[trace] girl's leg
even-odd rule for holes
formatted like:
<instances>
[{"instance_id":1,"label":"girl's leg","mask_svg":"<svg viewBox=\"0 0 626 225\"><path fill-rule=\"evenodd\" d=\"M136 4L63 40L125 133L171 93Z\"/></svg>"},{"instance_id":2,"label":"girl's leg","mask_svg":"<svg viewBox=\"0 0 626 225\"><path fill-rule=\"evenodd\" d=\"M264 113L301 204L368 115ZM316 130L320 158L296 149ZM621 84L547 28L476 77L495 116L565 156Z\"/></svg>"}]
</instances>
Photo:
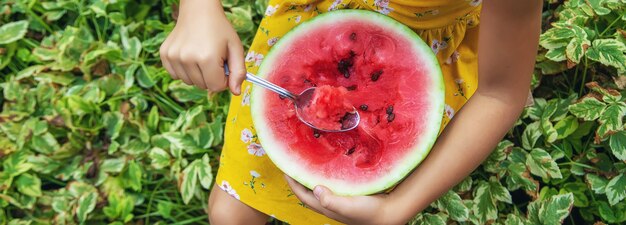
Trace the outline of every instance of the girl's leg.
<instances>
[{"instance_id":1,"label":"girl's leg","mask_svg":"<svg viewBox=\"0 0 626 225\"><path fill-rule=\"evenodd\" d=\"M266 223L268 219L267 215L252 208L230 196L216 185L214 185L209 196L209 216L210 224L215 225L222 225L226 224L231 225L237 225L241 224L250 225L255 225L257 224L262 225Z\"/></svg>"}]
</instances>

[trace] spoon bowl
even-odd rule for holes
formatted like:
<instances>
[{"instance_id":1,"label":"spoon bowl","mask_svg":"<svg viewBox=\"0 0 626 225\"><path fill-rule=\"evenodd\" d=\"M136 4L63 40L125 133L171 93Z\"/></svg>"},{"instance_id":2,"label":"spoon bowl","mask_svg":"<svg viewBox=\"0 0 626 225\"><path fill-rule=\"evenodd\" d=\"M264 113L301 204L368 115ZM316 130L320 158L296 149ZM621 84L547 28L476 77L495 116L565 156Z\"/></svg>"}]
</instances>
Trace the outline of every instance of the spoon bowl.
<instances>
[{"instance_id":1,"label":"spoon bowl","mask_svg":"<svg viewBox=\"0 0 626 225\"><path fill-rule=\"evenodd\" d=\"M338 123L342 124L338 130L324 128L317 126L306 119L307 117L306 113L303 109L310 105L315 93L316 87L311 87L306 89L299 94L294 102L294 105L296 109L296 114L299 120L311 127L318 130L326 132L342 132L351 130L357 127L360 121L360 116L356 108L352 107L352 110L346 113L344 117Z\"/></svg>"}]
</instances>

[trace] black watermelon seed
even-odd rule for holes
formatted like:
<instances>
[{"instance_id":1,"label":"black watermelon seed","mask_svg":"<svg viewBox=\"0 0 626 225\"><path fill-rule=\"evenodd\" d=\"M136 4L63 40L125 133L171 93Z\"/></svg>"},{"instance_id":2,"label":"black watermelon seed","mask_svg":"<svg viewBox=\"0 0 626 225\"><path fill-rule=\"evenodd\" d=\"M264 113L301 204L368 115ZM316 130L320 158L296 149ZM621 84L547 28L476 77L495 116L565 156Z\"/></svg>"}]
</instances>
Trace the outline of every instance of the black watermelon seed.
<instances>
[{"instance_id":1,"label":"black watermelon seed","mask_svg":"<svg viewBox=\"0 0 626 225\"><path fill-rule=\"evenodd\" d=\"M284 100L286 97L282 95L278 94L279 98L282 100Z\"/></svg>"},{"instance_id":2,"label":"black watermelon seed","mask_svg":"<svg viewBox=\"0 0 626 225\"><path fill-rule=\"evenodd\" d=\"M353 85L345 88L349 91L353 91L356 90L357 86L358 85Z\"/></svg>"},{"instance_id":3,"label":"black watermelon seed","mask_svg":"<svg viewBox=\"0 0 626 225\"><path fill-rule=\"evenodd\" d=\"M371 74L371 80L373 81L377 81L379 79L383 72L384 71L380 70L378 71L377 71Z\"/></svg>"},{"instance_id":4,"label":"black watermelon seed","mask_svg":"<svg viewBox=\"0 0 626 225\"><path fill-rule=\"evenodd\" d=\"M356 148L357 147L353 147L348 150L347 151L345 154L345 155L349 155L348 156L354 153Z\"/></svg>"},{"instance_id":5,"label":"black watermelon seed","mask_svg":"<svg viewBox=\"0 0 626 225\"><path fill-rule=\"evenodd\" d=\"M356 41L356 32L355 34L354 32L350 34L350 39L354 41L355 39Z\"/></svg>"},{"instance_id":6,"label":"black watermelon seed","mask_svg":"<svg viewBox=\"0 0 626 225\"><path fill-rule=\"evenodd\" d=\"M313 131L313 135L315 138L319 138L320 137L320 133L318 132L319 131L314 129Z\"/></svg>"},{"instance_id":7,"label":"black watermelon seed","mask_svg":"<svg viewBox=\"0 0 626 225\"><path fill-rule=\"evenodd\" d=\"M393 105L390 105L386 110L386 114L388 114L388 115L393 113Z\"/></svg>"},{"instance_id":8,"label":"black watermelon seed","mask_svg":"<svg viewBox=\"0 0 626 225\"><path fill-rule=\"evenodd\" d=\"M338 70L345 78L349 78L350 77L349 70L353 65L353 64L352 60L348 58L349 59L342 59L338 64Z\"/></svg>"},{"instance_id":9,"label":"black watermelon seed","mask_svg":"<svg viewBox=\"0 0 626 225\"><path fill-rule=\"evenodd\" d=\"M368 107L366 104L362 104L361 106L360 104L360 109L363 111L367 111Z\"/></svg>"},{"instance_id":10,"label":"black watermelon seed","mask_svg":"<svg viewBox=\"0 0 626 225\"><path fill-rule=\"evenodd\" d=\"M351 49L349 53L351 58L352 58L356 56L356 53L352 50Z\"/></svg>"},{"instance_id":11,"label":"black watermelon seed","mask_svg":"<svg viewBox=\"0 0 626 225\"><path fill-rule=\"evenodd\" d=\"M392 114L388 114L387 120L388 122L392 122L395 118L395 114L391 113Z\"/></svg>"}]
</instances>

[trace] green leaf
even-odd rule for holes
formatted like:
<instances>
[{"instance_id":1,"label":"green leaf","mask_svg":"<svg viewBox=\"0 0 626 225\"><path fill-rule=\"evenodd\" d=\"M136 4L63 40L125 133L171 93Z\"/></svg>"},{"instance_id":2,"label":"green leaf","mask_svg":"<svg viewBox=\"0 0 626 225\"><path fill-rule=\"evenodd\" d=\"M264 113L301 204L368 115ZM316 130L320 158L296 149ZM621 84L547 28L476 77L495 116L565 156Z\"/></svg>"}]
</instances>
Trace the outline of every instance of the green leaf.
<instances>
[{"instance_id":1,"label":"green leaf","mask_svg":"<svg viewBox=\"0 0 626 225\"><path fill-rule=\"evenodd\" d=\"M605 191L610 204L614 205L626 198L626 177L624 174L620 174L609 181L606 186Z\"/></svg>"},{"instance_id":2,"label":"green leaf","mask_svg":"<svg viewBox=\"0 0 626 225\"><path fill-rule=\"evenodd\" d=\"M584 183L580 182L573 182L571 183L565 183L559 193L560 194L572 193L574 197L574 206L577 207L585 207L589 206L589 200L586 195L587 187Z\"/></svg>"},{"instance_id":3,"label":"green leaf","mask_svg":"<svg viewBox=\"0 0 626 225\"><path fill-rule=\"evenodd\" d=\"M586 174L585 179L586 177L586 182L587 184L590 188L592 190L597 194L603 194L605 193L606 185L608 184L608 180L602 177L598 176L594 174Z\"/></svg>"},{"instance_id":4,"label":"green leaf","mask_svg":"<svg viewBox=\"0 0 626 225\"><path fill-rule=\"evenodd\" d=\"M626 205L624 202L620 202L620 203L613 206L610 205L604 201L598 201L596 203L600 217L610 223L618 223L626 221Z\"/></svg>"},{"instance_id":5,"label":"green leaf","mask_svg":"<svg viewBox=\"0 0 626 225\"><path fill-rule=\"evenodd\" d=\"M500 201L508 203L512 202L510 193L497 181L483 181L478 184L475 190L474 195L474 203L472 211L478 218L481 225L487 221L496 219L498 210L496 205L497 201Z\"/></svg>"},{"instance_id":6,"label":"green leaf","mask_svg":"<svg viewBox=\"0 0 626 225\"><path fill-rule=\"evenodd\" d=\"M611 149L613 154L620 160L625 161L626 159L626 131L621 131L614 134L610 137L609 145Z\"/></svg>"},{"instance_id":7,"label":"green leaf","mask_svg":"<svg viewBox=\"0 0 626 225\"><path fill-rule=\"evenodd\" d=\"M5 24L0 27L0 45L8 44L16 41L22 39L25 35L27 31L27 29L29 25L28 21L24 20L19 21L11 22Z\"/></svg>"},{"instance_id":8,"label":"green leaf","mask_svg":"<svg viewBox=\"0 0 626 225\"><path fill-rule=\"evenodd\" d=\"M125 185L133 190L137 191L141 191L142 185L142 175L143 173L141 167L133 160L128 163L128 165L127 169L124 174Z\"/></svg>"},{"instance_id":9,"label":"green leaf","mask_svg":"<svg viewBox=\"0 0 626 225\"><path fill-rule=\"evenodd\" d=\"M192 138L187 135L185 135L180 132L170 132L166 133L163 133L162 136L168 140L171 144L172 148L185 151L189 154L193 154L202 153L206 152L207 150L198 147L194 142Z\"/></svg>"},{"instance_id":10,"label":"green leaf","mask_svg":"<svg viewBox=\"0 0 626 225\"><path fill-rule=\"evenodd\" d=\"M20 175L17 179L15 183L18 190L20 192L26 195L34 197L39 197L42 195L41 188L41 180L36 176L38 175L32 175L28 173L25 173Z\"/></svg>"},{"instance_id":11,"label":"green leaf","mask_svg":"<svg viewBox=\"0 0 626 225\"><path fill-rule=\"evenodd\" d=\"M48 132L46 132L42 135L33 136L31 142L31 147L38 152L46 154L49 154L61 148L54 136Z\"/></svg>"},{"instance_id":12,"label":"green leaf","mask_svg":"<svg viewBox=\"0 0 626 225\"><path fill-rule=\"evenodd\" d=\"M197 165L202 162L199 160L195 160L183 170L180 176L182 176L180 184L179 184L181 195L185 204L189 203L194 194L198 180L199 169Z\"/></svg>"},{"instance_id":13,"label":"green leaf","mask_svg":"<svg viewBox=\"0 0 626 225\"><path fill-rule=\"evenodd\" d=\"M126 164L126 160L123 158L110 158L103 160L101 167L100 165L100 170L104 172L111 173L120 173L123 169Z\"/></svg>"},{"instance_id":14,"label":"green leaf","mask_svg":"<svg viewBox=\"0 0 626 225\"><path fill-rule=\"evenodd\" d=\"M26 161L27 157L26 152L25 150L21 150L13 153L7 158L3 160L3 172L11 176L16 176L21 174L31 169L34 166L30 163Z\"/></svg>"},{"instance_id":15,"label":"green leaf","mask_svg":"<svg viewBox=\"0 0 626 225\"><path fill-rule=\"evenodd\" d=\"M455 220L460 222L468 220L470 210L462 203L462 199L458 194L451 190L445 194L438 199L434 204L442 211L447 212L451 219Z\"/></svg>"},{"instance_id":16,"label":"green leaf","mask_svg":"<svg viewBox=\"0 0 626 225\"><path fill-rule=\"evenodd\" d=\"M206 99L208 95L207 91L201 89L194 86L190 86L183 83L179 79L170 83L169 89L172 95L176 101L183 102L197 101L199 100Z\"/></svg>"},{"instance_id":17,"label":"green leaf","mask_svg":"<svg viewBox=\"0 0 626 225\"><path fill-rule=\"evenodd\" d=\"M600 126L598 128L597 133L600 137L604 137L610 132L614 132L618 131L623 130L623 118L626 114L626 104L622 103L623 104L610 104L599 117L598 120L600 122Z\"/></svg>"},{"instance_id":18,"label":"green leaf","mask_svg":"<svg viewBox=\"0 0 626 225\"><path fill-rule=\"evenodd\" d=\"M123 193L113 193L108 195L108 205L103 208L103 212L108 218L113 219L120 219L125 222L130 221L133 217L132 213L134 206L133 202L133 198L131 198Z\"/></svg>"},{"instance_id":19,"label":"green leaf","mask_svg":"<svg viewBox=\"0 0 626 225\"><path fill-rule=\"evenodd\" d=\"M496 173L497 173L501 170L500 165L500 164L506 157L508 152L512 151L511 150L511 149L514 145L511 141L507 140L503 140L505 141L500 142L496 148L487 159L483 164L484 169L489 172Z\"/></svg>"},{"instance_id":20,"label":"green leaf","mask_svg":"<svg viewBox=\"0 0 626 225\"><path fill-rule=\"evenodd\" d=\"M226 12L226 16L233 26L238 33L248 33L253 31L252 29L255 27L253 23L252 18L251 12L249 7L246 9L239 7L233 7L235 8L231 8L231 12Z\"/></svg>"},{"instance_id":21,"label":"green leaf","mask_svg":"<svg viewBox=\"0 0 626 225\"><path fill-rule=\"evenodd\" d=\"M577 119L573 116L567 116L567 117L557 122L554 127L556 129L557 135L558 133L557 139L563 139L567 137L573 133L578 129L579 124Z\"/></svg>"},{"instance_id":22,"label":"green leaf","mask_svg":"<svg viewBox=\"0 0 626 225\"><path fill-rule=\"evenodd\" d=\"M568 60L577 64L580 63L581 59L585 54L586 50L591 44L590 40L578 38L573 38L566 47L566 56Z\"/></svg>"},{"instance_id":23,"label":"green leaf","mask_svg":"<svg viewBox=\"0 0 626 225\"><path fill-rule=\"evenodd\" d=\"M170 165L171 163L171 158L169 154L164 150L160 148L156 147L153 147L149 154L149 158L151 159L151 165L156 169L161 169L166 167Z\"/></svg>"},{"instance_id":24,"label":"green leaf","mask_svg":"<svg viewBox=\"0 0 626 225\"><path fill-rule=\"evenodd\" d=\"M202 158L202 162L197 164L198 170L198 178L200 182L201 185L206 189L210 189L211 187L212 182L213 178L212 169L209 159L209 157L206 153Z\"/></svg>"},{"instance_id":25,"label":"green leaf","mask_svg":"<svg viewBox=\"0 0 626 225\"><path fill-rule=\"evenodd\" d=\"M76 212L76 215L81 223L85 222L87 219L88 214L92 212L95 208L97 202L98 194L98 193L94 191L95 192L90 192L82 195L78 200Z\"/></svg>"},{"instance_id":26,"label":"green leaf","mask_svg":"<svg viewBox=\"0 0 626 225\"><path fill-rule=\"evenodd\" d=\"M562 175L556 162L552 159L551 155L544 150L539 148L534 148L530 153L528 158L526 162L532 174L539 176L546 179L555 178L562 178Z\"/></svg>"},{"instance_id":27,"label":"green leaf","mask_svg":"<svg viewBox=\"0 0 626 225\"><path fill-rule=\"evenodd\" d=\"M525 149L529 150L533 148L538 140L541 136L541 132L539 127L540 123L541 122L537 121L536 122L529 124L526 128L522 134L522 145Z\"/></svg>"},{"instance_id":28,"label":"green leaf","mask_svg":"<svg viewBox=\"0 0 626 225\"><path fill-rule=\"evenodd\" d=\"M147 121L147 126L150 130L155 131L158 129L159 119L159 112L158 107L154 106L153 106L150 111Z\"/></svg>"},{"instance_id":29,"label":"green leaf","mask_svg":"<svg viewBox=\"0 0 626 225\"><path fill-rule=\"evenodd\" d=\"M119 135L123 126L124 122L123 114L118 111L114 111L116 112L108 112L104 113L103 117L103 122L106 127L106 133L111 139L112 140L116 139Z\"/></svg>"},{"instance_id":30,"label":"green leaf","mask_svg":"<svg viewBox=\"0 0 626 225\"><path fill-rule=\"evenodd\" d=\"M566 194L552 196L549 200L543 202L539 208L538 213L539 221L541 221L541 224L561 224L563 221L569 214L573 205L574 199L573 194L570 193Z\"/></svg>"},{"instance_id":31,"label":"green leaf","mask_svg":"<svg viewBox=\"0 0 626 225\"><path fill-rule=\"evenodd\" d=\"M590 59L602 63L603 65L610 66L617 68L617 69L626 70L626 55L623 53L626 52L626 45L614 39L598 39L593 41L592 46L587 50L586 56Z\"/></svg>"},{"instance_id":32,"label":"green leaf","mask_svg":"<svg viewBox=\"0 0 626 225\"><path fill-rule=\"evenodd\" d=\"M524 221L517 215L513 214L509 214L507 217L506 221L503 223L506 225L525 225Z\"/></svg>"},{"instance_id":33,"label":"green leaf","mask_svg":"<svg viewBox=\"0 0 626 225\"><path fill-rule=\"evenodd\" d=\"M557 140L558 136L558 132L557 131L550 120L546 119L543 119L540 121L541 129L545 137L545 139L548 143L552 143Z\"/></svg>"},{"instance_id":34,"label":"green leaf","mask_svg":"<svg viewBox=\"0 0 626 225\"><path fill-rule=\"evenodd\" d=\"M588 3L593 9L596 14L601 16L609 14L612 11L604 6L606 2L606 0L587 0Z\"/></svg>"},{"instance_id":35,"label":"green leaf","mask_svg":"<svg viewBox=\"0 0 626 225\"><path fill-rule=\"evenodd\" d=\"M439 214L421 213L408 224L410 225L420 225L424 224L433 225L446 225L446 219L440 215Z\"/></svg>"},{"instance_id":36,"label":"green leaf","mask_svg":"<svg viewBox=\"0 0 626 225\"><path fill-rule=\"evenodd\" d=\"M174 217L172 215L172 210L175 206L172 203L164 201L159 201L157 204L157 211L161 217L168 219L174 219Z\"/></svg>"},{"instance_id":37,"label":"green leaf","mask_svg":"<svg viewBox=\"0 0 626 225\"><path fill-rule=\"evenodd\" d=\"M592 97L585 97L579 102L570 106L569 107L569 111L574 115L585 120L590 121L594 120L600 117L600 116L604 111L606 107L606 104Z\"/></svg>"},{"instance_id":38,"label":"green leaf","mask_svg":"<svg viewBox=\"0 0 626 225\"><path fill-rule=\"evenodd\" d=\"M511 190L516 190L521 187L528 191L535 191L537 188L537 184L538 182L533 179L530 175L529 171L524 163L515 162L508 165L507 168L507 174L506 179L507 187Z\"/></svg>"}]
</instances>

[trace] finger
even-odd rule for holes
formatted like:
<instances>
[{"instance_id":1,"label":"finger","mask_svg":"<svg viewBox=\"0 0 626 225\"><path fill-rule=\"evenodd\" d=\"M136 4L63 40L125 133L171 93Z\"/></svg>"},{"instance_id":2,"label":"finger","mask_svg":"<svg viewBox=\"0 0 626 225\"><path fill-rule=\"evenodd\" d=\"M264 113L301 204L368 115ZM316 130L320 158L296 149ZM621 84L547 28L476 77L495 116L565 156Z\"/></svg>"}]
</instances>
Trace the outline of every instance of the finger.
<instances>
[{"instance_id":1,"label":"finger","mask_svg":"<svg viewBox=\"0 0 626 225\"><path fill-rule=\"evenodd\" d=\"M202 59L198 65L204 78L206 82L207 89L213 92L223 91L227 85L227 78L224 71L223 64L223 60L220 58L216 59L207 57L207 58Z\"/></svg>"},{"instance_id":2,"label":"finger","mask_svg":"<svg viewBox=\"0 0 626 225\"><path fill-rule=\"evenodd\" d=\"M198 63L196 63L196 60L188 59L184 59L186 60L182 60L185 72L190 80L198 87L203 89L207 89L205 78L203 76L198 66Z\"/></svg>"},{"instance_id":3,"label":"finger","mask_svg":"<svg viewBox=\"0 0 626 225\"><path fill-rule=\"evenodd\" d=\"M173 61L172 64L172 66L174 70L177 75L182 81L188 85L193 85L193 83L186 73L185 72L183 64L179 61Z\"/></svg>"},{"instance_id":4,"label":"finger","mask_svg":"<svg viewBox=\"0 0 626 225\"><path fill-rule=\"evenodd\" d=\"M159 51L160 55L160 58L163 66L168 72L171 75L172 79L178 79L178 77L175 72L168 58L168 52L171 41L172 38L168 38L160 47Z\"/></svg>"},{"instance_id":5,"label":"finger","mask_svg":"<svg viewBox=\"0 0 626 225\"><path fill-rule=\"evenodd\" d=\"M246 72L245 64L244 59L244 52L243 47L240 41L235 42L237 43L229 43L228 48L228 64L230 72L228 83L230 89L233 94L238 95L241 93L241 83L245 80Z\"/></svg>"},{"instance_id":6,"label":"finger","mask_svg":"<svg viewBox=\"0 0 626 225\"><path fill-rule=\"evenodd\" d=\"M314 188L313 193L315 197L319 200L321 206L328 210L341 215L350 215L350 209L355 208L355 198L351 197L347 197L339 196L335 195L331 190L323 186L319 185Z\"/></svg>"},{"instance_id":7,"label":"finger","mask_svg":"<svg viewBox=\"0 0 626 225\"><path fill-rule=\"evenodd\" d=\"M285 179L286 179L294 194L309 208L321 214L323 214L332 219L338 220L342 218L333 212L326 209L321 205L319 200L314 196L313 192L308 189L290 177L285 174Z\"/></svg>"}]
</instances>

